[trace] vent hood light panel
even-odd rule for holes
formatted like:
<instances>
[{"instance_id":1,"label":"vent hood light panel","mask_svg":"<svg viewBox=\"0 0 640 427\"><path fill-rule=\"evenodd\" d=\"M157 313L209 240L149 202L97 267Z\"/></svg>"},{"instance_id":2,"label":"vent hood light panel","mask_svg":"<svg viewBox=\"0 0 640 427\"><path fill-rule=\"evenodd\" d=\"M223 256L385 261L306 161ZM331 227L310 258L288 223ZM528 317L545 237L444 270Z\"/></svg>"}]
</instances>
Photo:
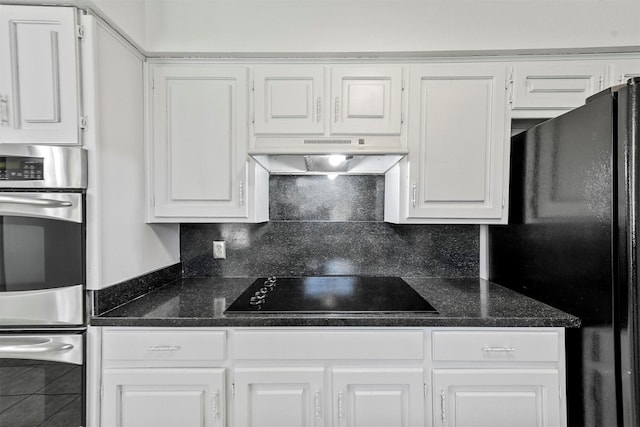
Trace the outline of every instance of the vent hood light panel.
<instances>
[{"instance_id":1,"label":"vent hood light panel","mask_svg":"<svg viewBox=\"0 0 640 427\"><path fill-rule=\"evenodd\" d=\"M335 155L317 155L251 155L257 162L272 174L315 175L334 174L384 174L404 157L404 154L370 155L344 155L344 160L340 162L335 161Z\"/></svg>"},{"instance_id":2,"label":"vent hood light panel","mask_svg":"<svg viewBox=\"0 0 640 427\"><path fill-rule=\"evenodd\" d=\"M389 136L385 137L374 136L365 138L347 138L343 139L327 138L308 139L287 137L256 138L255 142L248 152L260 165L273 174L383 174L400 161L409 151L403 145L399 137ZM333 156L340 155L345 156L345 162L332 162Z\"/></svg>"}]
</instances>

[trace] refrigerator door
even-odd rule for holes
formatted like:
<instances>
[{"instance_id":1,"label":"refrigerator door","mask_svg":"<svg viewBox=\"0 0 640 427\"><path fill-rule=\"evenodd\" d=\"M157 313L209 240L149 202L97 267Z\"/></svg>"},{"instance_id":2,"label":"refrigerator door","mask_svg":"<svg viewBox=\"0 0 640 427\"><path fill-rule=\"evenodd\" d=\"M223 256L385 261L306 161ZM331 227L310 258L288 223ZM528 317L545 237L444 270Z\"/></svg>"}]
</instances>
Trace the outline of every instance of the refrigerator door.
<instances>
[{"instance_id":1,"label":"refrigerator door","mask_svg":"<svg viewBox=\"0 0 640 427\"><path fill-rule=\"evenodd\" d=\"M640 78L631 79L626 88L621 89L618 94L618 151L617 189L618 205L617 211L618 221L618 275L619 291L618 308L620 352L620 374L622 394L621 405L624 426L640 426L640 396L637 377L640 373L640 343L638 274L639 247L638 242L638 221L640 217L639 201L640 197L640 115Z\"/></svg>"},{"instance_id":2,"label":"refrigerator door","mask_svg":"<svg viewBox=\"0 0 640 427\"><path fill-rule=\"evenodd\" d=\"M614 260L615 252L614 219L615 117L616 101L614 92L599 96L580 108L543 123L512 139L511 156L509 226L489 226L490 280L515 290L582 318L583 328L569 329L566 333L568 426L573 427L618 426L618 361L616 324L614 320L615 278Z\"/></svg>"}]
</instances>

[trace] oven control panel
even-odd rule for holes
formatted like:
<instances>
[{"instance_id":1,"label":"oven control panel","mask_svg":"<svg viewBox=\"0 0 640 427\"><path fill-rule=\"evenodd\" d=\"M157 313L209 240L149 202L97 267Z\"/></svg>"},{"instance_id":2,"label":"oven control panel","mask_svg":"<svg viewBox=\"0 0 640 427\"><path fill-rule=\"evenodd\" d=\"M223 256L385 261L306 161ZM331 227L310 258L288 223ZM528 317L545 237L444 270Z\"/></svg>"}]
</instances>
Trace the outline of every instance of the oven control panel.
<instances>
[{"instance_id":1,"label":"oven control panel","mask_svg":"<svg viewBox=\"0 0 640 427\"><path fill-rule=\"evenodd\" d=\"M0 180L7 181L43 180L43 171L44 159L37 157L2 156L0 156Z\"/></svg>"}]
</instances>

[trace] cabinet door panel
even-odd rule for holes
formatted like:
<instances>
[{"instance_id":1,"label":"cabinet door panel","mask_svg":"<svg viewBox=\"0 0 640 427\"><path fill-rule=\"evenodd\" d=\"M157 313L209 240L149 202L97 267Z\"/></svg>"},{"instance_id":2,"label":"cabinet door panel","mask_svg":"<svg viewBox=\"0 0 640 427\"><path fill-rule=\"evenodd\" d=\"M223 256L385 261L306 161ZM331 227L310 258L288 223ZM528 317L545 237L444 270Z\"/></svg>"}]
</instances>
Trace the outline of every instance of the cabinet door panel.
<instances>
[{"instance_id":1,"label":"cabinet door panel","mask_svg":"<svg viewBox=\"0 0 640 427\"><path fill-rule=\"evenodd\" d=\"M211 427L224 425L224 369L193 369L146 368L132 369L107 369L103 376L104 396L102 404L102 427Z\"/></svg>"},{"instance_id":2,"label":"cabinet door panel","mask_svg":"<svg viewBox=\"0 0 640 427\"><path fill-rule=\"evenodd\" d=\"M559 371L552 369L433 369L433 391L434 425L448 427L559 427L563 425L561 419L559 385Z\"/></svg>"},{"instance_id":3,"label":"cabinet door panel","mask_svg":"<svg viewBox=\"0 0 640 427\"><path fill-rule=\"evenodd\" d=\"M513 92L510 99L514 117L530 118L538 118L555 117L563 112L584 104L587 97L592 95L604 88L604 78L606 67L603 62L595 61L552 61L554 62L522 63L514 65L513 77Z\"/></svg>"},{"instance_id":4,"label":"cabinet door panel","mask_svg":"<svg viewBox=\"0 0 640 427\"><path fill-rule=\"evenodd\" d=\"M414 162L410 169L411 197L408 218L449 218L498 219L502 217L502 203L505 161L506 125L504 99L505 94L504 85L505 71L503 66L476 65L433 67L418 70L412 79L410 142L410 162Z\"/></svg>"},{"instance_id":5,"label":"cabinet door panel","mask_svg":"<svg viewBox=\"0 0 640 427\"><path fill-rule=\"evenodd\" d=\"M336 426L361 427L385 427L392 426L399 427L420 426L424 425L423 382L423 368L337 368L333 370L334 419Z\"/></svg>"},{"instance_id":6,"label":"cabinet door panel","mask_svg":"<svg viewBox=\"0 0 640 427\"><path fill-rule=\"evenodd\" d=\"M153 71L154 86L153 93L153 116L154 120L153 155L154 214L156 218L166 217L209 218L221 217L244 218L248 216L248 205L245 201L248 185L246 150L246 70L242 68L221 68L199 64L181 65L156 65Z\"/></svg>"},{"instance_id":7,"label":"cabinet door panel","mask_svg":"<svg viewBox=\"0 0 640 427\"><path fill-rule=\"evenodd\" d=\"M335 134L361 134L399 135L401 131L402 110L402 67L375 67L367 68L333 67L332 72L332 85L331 90L333 103L332 108L333 114L331 128L331 132Z\"/></svg>"},{"instance_id":8,"label":"cabinet door panel","mask_svg":"<svg viewBox=\"0 0 640 427\"><path fill-rule=\"evenodd\" d=\"M323 392L324 368L239 368L234 371L235 397L234 413L236 425L247 427L280 427L285 426L310 427L323 425Z\"/></svg>"},{"instance_id":9,"label":"cabinet door panel","mask_svg":"<svg viewBox=\"0 0 640 427\"><path fill-rule=\"evenodd\" d=\"M233 107L233 86L224 80L213 79L191 80L172 79L167 81L168 102L167 111L168 127L169 163L170 199L176 201L187 201L191 200L228 202L232 199L233 128L231 118ZM210 143L202 143L208 139Z\"/></svg>"},{"instance_id":10,"label":"cabinet door panel","mask_svg":"<svg viewBox=\"0 0 640 427\"><path fill-rule=\"evenodd\" d=\"M323 122L324 72L323 67L256 67L254 74L255 93L254 104L255 111L254 124L255 134L323 134Z\"/></svg>"},{"instance_id":11,"label":"cabinet door panel","mask_svg":"<svg viewBox=\"0 0 640 427\"><path fill-rule=\"evenodd\" d=\"M0 129L1 142L46 143L79 143L78 79L76 59L75 10L70 8L45 8L13 6L0 6L0 53L0 95L2 99L2 115L3 125Z\"/></svg>"}]
</instances>

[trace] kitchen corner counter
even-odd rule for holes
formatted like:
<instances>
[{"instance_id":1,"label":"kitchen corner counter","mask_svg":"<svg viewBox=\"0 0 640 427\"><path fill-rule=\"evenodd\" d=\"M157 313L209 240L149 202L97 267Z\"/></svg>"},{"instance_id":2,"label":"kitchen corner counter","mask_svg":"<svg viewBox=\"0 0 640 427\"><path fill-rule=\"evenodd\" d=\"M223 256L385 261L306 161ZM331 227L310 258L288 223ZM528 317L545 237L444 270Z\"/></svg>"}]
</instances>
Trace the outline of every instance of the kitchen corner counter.
<instances>
[{"instance_id":1,"label":"kitchen corner counter","mask_svg":"<svg viewBox=\"0 0 640 427\"><path fill-rule=\"evenodd\" d=\"M164 327L262 327L266 326L293 327L317 326L392 327L428 327L433 326L462 327L580 327L580 320L576 317L493 283L475 278L402 278L437 309L439 313L419 314L330 314L326 315L296 314L274 315L242 314L225 315L224 311L256 278L223 278L209 277L180 279L111 310L91 318L91 326Z\"/></svg>"}]
</instances>

